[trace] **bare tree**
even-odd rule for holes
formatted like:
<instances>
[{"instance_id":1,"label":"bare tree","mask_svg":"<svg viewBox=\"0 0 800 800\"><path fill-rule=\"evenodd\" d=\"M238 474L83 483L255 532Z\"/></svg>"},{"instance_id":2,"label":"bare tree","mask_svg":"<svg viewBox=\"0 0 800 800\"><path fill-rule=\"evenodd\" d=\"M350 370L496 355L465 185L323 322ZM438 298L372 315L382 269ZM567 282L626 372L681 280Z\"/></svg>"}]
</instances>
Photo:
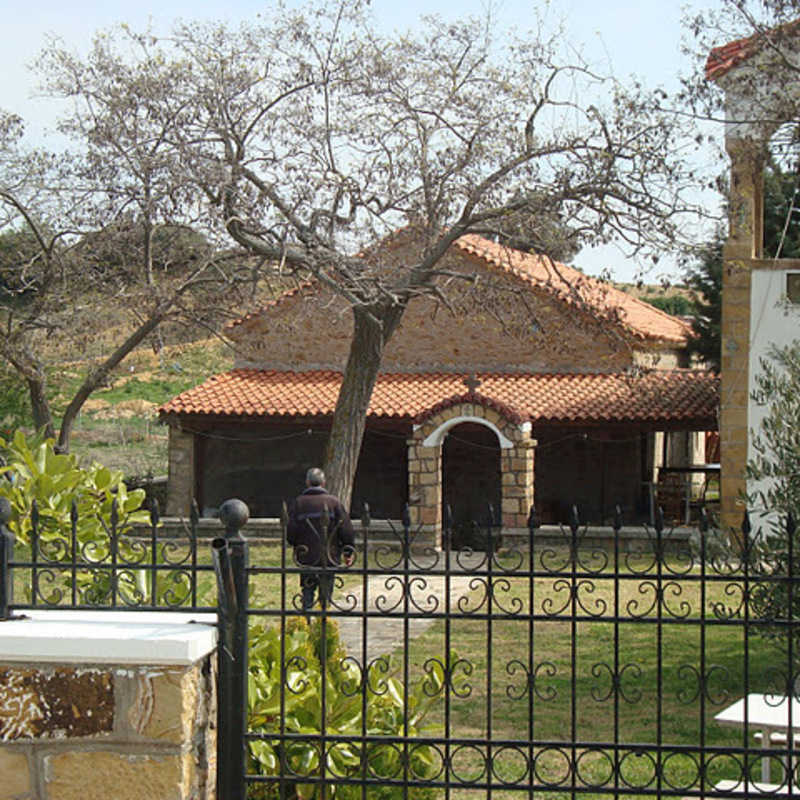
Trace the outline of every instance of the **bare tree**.
<instances>
[{"instance_id":1,"label":"bare tree","mask_svg":"<svg viewBox=\"0 0 800 800\"><path fill-rule=\"evenodd\" d=\"M234 239L245 248L328 286L352 305L354 336L333 421L325 465L334 491L347 501L350 495L369 402L384 351L410 302L421 294L441 294L440 279L447 274L443 259L453 241L469 231L502 236L508 215L525 214L533 227L543 219L536 238L543 251L554 216L572 229L583 245L619 239L633 252L680 238L680 213L688 208L680 193L692 183L684 170L676 120L657 113L646 95L594 74L581 62L565 63L558 58L559 41L537 33L521 40L495 32L490 19L450 23L426 17L419 32L387 37L377 31L359 0L344 0L299 11L282 10L262 24L239 28L185 26L171 43L191 65L192 125L182 129L184 159ZM606 105L582 103L581 91L606 92Z\"/></svg>"},{"instance_id":2,"label":"bare tree","mask_svg":"<svg viewBox=\"0 0 800 800\"><path fill-rule=\"evenodd\" d=\"M0 300L0 320L3 326L0 354L26 380L36 426L57 439L58 448L67 451L74 422L90 394L107 382L111 373L135 348L147 341L168 321L210 325L236 296L234 290L252 280L251 266L229 248L221 250L208 219L197 202L197 189L179 172L175 128L186 124L180 104L169 93L181 66L160 61L148 50L154 40L123 31L99 36L85 60L73 55L53 41L38 64L48 92L72 102L59 127L73 145L59 157L21 151L22 122L7 116L3 118L0 145L0 231L12 245L5 254ZM84 356L87 367L57 426L48 396L48 353Z\"/></svg>"}]
</instances>

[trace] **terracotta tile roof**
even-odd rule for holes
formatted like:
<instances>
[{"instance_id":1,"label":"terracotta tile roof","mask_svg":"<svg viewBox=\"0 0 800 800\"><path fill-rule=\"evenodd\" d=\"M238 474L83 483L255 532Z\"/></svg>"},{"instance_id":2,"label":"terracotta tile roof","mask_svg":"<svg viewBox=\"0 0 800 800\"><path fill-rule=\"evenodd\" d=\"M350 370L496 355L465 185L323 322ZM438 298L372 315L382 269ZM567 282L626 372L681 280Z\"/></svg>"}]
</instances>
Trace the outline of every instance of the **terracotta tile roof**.
<instances>
[{"instance_id":1,"label":"terracotta tile roof","mask_svg":"<svg viewBox=\"0 0 800 800\"><path fill-rule=\"evenodd\" d=\"M601 320L618 322L628 333L642 339L654 339L684 345L692 334L688 324L608 284L586 275L574 268L546 257L524 253L490 241L473 233L460 238L455 244L462 251L510 274L570 305L581 308Z\"/></svg>"},{"instance_id":2,"label":"terracotta tile roof","mask_svg":"<svg viewBox=\"0 0 800 800\"><path fill-rule=\"evenodd\" d=\"M468 234L455 241L454 247L466 254L481 261L490 268L499 269L521 280L529 286L588 313L604 321L617 322L626 331L639 339L663 341L683 346L693 334L688 324L601 281L586 275L574 268L545 257L528 254L493 242L475 234ZM269 311L285 299L306 291L315 292L314 283L305 282L262 307L227 325L228 330L234 328L251 319Z\"/></svg>"},{"instance_id":3,"label":"terracotta tile roof","mask_svg":"<svg viewBox=\"0 0 800 800\"><path fill-rule=\"evenodd\" d=\"M733 67L749 58L758 48L757 36L745 37L712 49L707 58L705 69L706 80L714 81L729 71Z\"/></svg>"},{"instance_id":4,"label":"terracotta tile roof","mask_svg":"<svg viewBox=\"0 0 800 800\"><path fill-rule=\"evenodd\" d=\"M650 371L636 377L620 374L478 374L480 383L472 394L466 390L465 375L453 373L386 374L379 376L368 411L368 417L420 421L446 406L466 401L489 405L514 420L594 422L715 419L719 400L719 381L710 373L694 370ZM218 375L179 395L159 409L162 419L175 415L245 417L311 417L333 415L342 374L333 371L287 372L238 369Z\"/></svg>"},{"instance_id":5,"label":"terracotta tile roof","mask_svg":"<svg viewBox=\"0 0 800 800\"><path fill-rule=\"evenodd\" d=\"M769 35L773 33L778 33L782 34L791 33L800 25L800 18L780 26L773 31L756 33L750 36L738 39L712 49L708 56L705 67L705 75L707 80L716 80L734 67L745 61L757 52L763 45Z\"/></svg>"}]
</instances>

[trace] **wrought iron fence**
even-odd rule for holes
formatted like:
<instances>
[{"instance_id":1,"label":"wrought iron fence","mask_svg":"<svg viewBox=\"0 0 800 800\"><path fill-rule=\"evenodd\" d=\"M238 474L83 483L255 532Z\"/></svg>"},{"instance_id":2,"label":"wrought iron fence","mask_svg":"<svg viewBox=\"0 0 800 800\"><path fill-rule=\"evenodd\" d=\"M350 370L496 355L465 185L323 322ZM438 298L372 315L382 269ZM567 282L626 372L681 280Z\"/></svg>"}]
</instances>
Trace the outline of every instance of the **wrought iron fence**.
<instances>
[{"instance_id":1,"label":"wrought iron fence","mask_svg":"<svg viewBox=\"0 0 800 800\"><path fill-rule=\"evenodd\" d=\"M24 538L17 542L6 526L12 515L8 501L0 497L0 621L28 609L55 607L75 609L103 609L129 611L216 611L216 597L213 591L213 566L210 559L199 558L197 527L199 516L195 503L185 524L185 537L164 539L158 536L159 510L156 502L149 508L149 524L133 526L113 502L108 519L99 513L90 520L80 519L74 502L68 524L52 519L33 502ZM208 576L204 588L202 575Z\"/></svg>"},{"instance_id":2,"label":"wrought iron fence","mask_svg":"<svg viewBox=\"0 0 800 800\"><path fill-rule=\"evenodd\" d=\"M330 603L303 610L300 584L308 570L287 552L273 565L248 564L247 543L240 536L216 543L238 566L238 642L231 656L249 665L237 677L249 713L228 721L230 731L244 729L245 747L234 746L225 756L226 797L389 798L560 796L730 796L796 793L795 730L800 729L800 700L797 696L797 597L793 526L784 528L782 555L772 557L767 537L747 524L729 540L705 524L692 544L677 550L660 523L647 531L651 547L636 554L620 550L620 516L614 520L614 544L609 551L593 546L576 514L560 531L561 545L538 546L535 514L531 516L527 546L504 546L487 523L483 550L452 550L446 530L443 550L424 544L406 521L391 542L357 548L353 562L317 568L336 583ZM245 606L248 587L267 582L274 588L267 602Z\"/></svg>"},{"instance_id":3,"label":"wrought iron fence","mask_svg":"<svg viewBox=\"0 0 800 800\"><path fill-rule=\"evenodd\" d=\"M721 533L704 522L692 541L677 547L660 520L645 531L648 547L626 553L620 515L614 519L611 548L598 548L574 511L570 523L542 543L534 513L525 538L504 536L489 514L468 548L455 549L447 515L440 549L405 517L388 538L373 541L368 514L362 521L366 541L346 550L340 563L310 568L284 547L251 564L248 543L241 533L248 509L236 500L220 509L225 534L212 541L213 559L198 556L196 511L188 523L185 541L158 540L156 509L145 537L112 518L100 531L100 546L81 541L76 521L62 534L42 536L40 521L32 519L30 543L15 555L7 532L0 529L0 619L40 606L217 610L220 618L218 795L226 800L250 798L421 798L555 796L732 796L795 795L799 781L795 737L800 735L800 697L798 693L800 596L797 533L792 519ZM334 583L330 602L303 609L301 583L311 572ZM12 597L14 577L29 588L25 597ZM337 531L322 521L325 549Z\"/></svg>"}]
</instances>

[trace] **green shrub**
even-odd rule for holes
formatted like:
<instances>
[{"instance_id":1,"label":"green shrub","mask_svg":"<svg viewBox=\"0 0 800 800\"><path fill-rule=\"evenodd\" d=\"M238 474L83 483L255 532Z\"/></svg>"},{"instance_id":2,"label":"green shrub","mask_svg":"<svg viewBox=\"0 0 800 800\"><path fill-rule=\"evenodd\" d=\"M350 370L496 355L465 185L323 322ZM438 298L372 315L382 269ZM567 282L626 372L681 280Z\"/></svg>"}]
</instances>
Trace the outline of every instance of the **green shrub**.
<instances>
[{"instance_id":1,"label":"green shrub","mask_svg":"<svg viewBox=\"0 0 800 800\"><path fill-rule=\"evenodd\" d=\"M774 643L787 655L791 653L795 670L800 662L800 634L795 623L800 617L800 597L794 584L800 575L800 533L796 525L800 517L800 339L783 348L773 347L768 357L760 361L760 372L756 374L752 399L767 412L752 439L752 456L747 465L747 475L751 494L747 499L750 507L754 508L751 558L755 563L755 571L761 578L750 591L751 615L766 623L755 627L756 632Z\"/></svg>"},{"instance_id":2,"label":"green shrub","mask_svg":"<svg viewBox=\"0 0 800 800\"><path fill-rule=\"evenodd\" d=\"M0 365L0 437L10 437L12 432L20 427L33 425L27 388L17 374L12 371L5 365Z\"/></svg>"},{"instance_id":3,"label":"green shrub","mask_svg":"<svg viewBox=\"0 0 800 800\"><path fill-rule=\"evenodd\" d=\"M77 573L77 584L83 603L102 604L111 596L111 578L109 570L90 569L91 565L103 563L111 557L113 528L121 534L133 523L147 521L148 513L140 508L146 493L140 489L128 491L121 472L110 470L98 464L85 468L78 465L76 455L55 453L53 441L37 435L28 438L18 430L10 440L0 438L0 454L5 464L0 473L0 495L10 501L12 515L8 526L21 546L31 547L34 501L38 514L39 561L55 564L72 560L71 539L74 524L77 549L76 560L88 566ZM117 588L123 602L139 603L147 592L144 572L134 567L142 562L142 550L118 535L118 561L131 567L117 573ZM35 587L45 603L56 603L71 584L71 573L67 569L60 576L57 571L47 575L47 588ZM160 580L164 587L176 588L174 576L162 575Z\"/></svg>"},{"instance_id":4,"label":"green shrub","mask_svg":"<svg viewBox=\"0 0 800 800\"><path fill-rule=\"evenodd\" d=\"M39 436L26 437L20 430L9 440L0 438L0 454L5 462L4 479L0 481L0 495L10 500L12 516L9 526L19 542L30 544L33 501L37 505L39 516L39 534L43 543L69 535L73 502L77 511L77 537L81 544L106 540L105 532L109 524L115 499L121 525L125 526L135 521L145 521L148 515L140 509L145 495L144 489L127 491L121 472L110 470L96 463L87 468L80 467L74 454L56 454L53 441Z\"/></svg>"},{"instance_id":5,"label":"green shrub","mask_svg":"<svg viewBox=\"0 0 800 800\"><path fill-rule=\"evenodd\" d=\"M283 652L278 628L251 625L248 706L250 732L268 735L280 731L281 675L285 685L283 724L285 733L310 734L310 740L298 739L285 744L284 759L293 778L290 796L308 800L319 797L319 785L302 782L302 777L320 775L319 741L316 737L322 732L322 683L325 679L325 734L352 737L352 741L330 747L326 775L335 778L359 777L362 758L360 739L363 731L362 709L366 708L366 731L370 739L368 755L369 777L403 779L402 748L380 743L380 737L404 736L406 723L411 738L436 728L425 724L426 717L441 700L445 674L438 664L410 690L406 707L402 682L390 672L388 659L373 668L368 687L363 689L358 668L346 660L335 621L328 620L325 625L326 636L324 649L320 621L309 625L300 617L287 621ZM266 739L250 742L248 772L261 775L279 776L281 763L281 741ZM411 749L408 769L409 781L423 781L437 775L441 768L433 747L418 743ZM373 800L400 800L405 794L400 786L370 786L366 795ZM326 795L342 800L359 800L362 791L358 785L331 784ZM278 782L251 786L249 797L264 800L278 798ZM436 794L433 788L409 786L408 797L414 800L427 800Z\"/></svg>"}]
</instances>

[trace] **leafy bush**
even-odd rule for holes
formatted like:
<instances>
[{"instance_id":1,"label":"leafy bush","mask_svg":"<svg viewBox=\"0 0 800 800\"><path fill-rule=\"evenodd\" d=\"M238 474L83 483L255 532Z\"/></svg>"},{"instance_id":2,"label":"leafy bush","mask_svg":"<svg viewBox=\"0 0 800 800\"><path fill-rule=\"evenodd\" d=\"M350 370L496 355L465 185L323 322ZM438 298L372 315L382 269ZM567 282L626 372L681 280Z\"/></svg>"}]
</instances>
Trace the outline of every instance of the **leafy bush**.
<instances>
[{"instance_id":1,"label":"leafy bush","mask_svg":"<svg viewBox=\"0 0 800 800\"><path fill-rule=\"evenodd\" d=\"M0 438L0 454L5 462L4 479L0 481L0 495L10 500L12 516L9 526L19 542L29 545L32 520L32 507L35 500L39 516L39 535L43 542L62 538L70 532L73 501L77 507L77 540L82 544L101 540L110 521L114 500L122 524L147 520L147 512L140 510L145 494L144 490L127 491L121 472L110 470L96 463L87 468L78 466L76 455L55 453L53 440L34 435L29 439L19 430L10 441Z\"/></svg>"},{"instance_id":2,"label":"leafy bush","mask_svg":"<svg viewBox=\"0 0 800 800\"><path fill-rule=\"evenodd\" d=\"M0 364L0 437L10 437L13 431L22 426L31 426L32 418L27 388L21 379L4 364Z\"/></svg>"},{"instance_id":3,"label":"leafy bush","mask_svg":"<svg viewBox=\"0 0 800 800\"><path fill-rule=\"evenodd\" d=\"M332 778L358 777L361 773L362 709L366 709L366 731L371 740L366 756L370 778L399 779L403 778L403 747L375 742L375 737L403 737L407 723L409 737L415 737L432 728L424 724L428 714L441 699L444 677L442 666L436 662L425 677L410 690L406 708L402 683L390 672L388 658L374 662L367 688L362 687L359 669L348 660L339 640L336 622L326 621L326 640L323 648L321 622L307 623L300 617L287 621L283 654L278 629L257 624L250 627L250 661L248 705L250 731L268 735L280 731L281 676L284 682L284 732L310 735L309 740L297 739L285 744L284 760L293 779L293 793L302 800L319 797L319 785L302 781L302 777L320 775L319 735L322 731L322 687L325 680L325 734L353 738L330 747L326 774ZM274 777L281 773L281 741L266 739L250 742L248 772ZM433 747L417 743L410 750L408 772L410 781L422 781L435 777L441 767ZM378 785L369 788L366 795L373 800L397 800L404 796L402 787ZM360 800L361 788L356 785L329 785L327 796L343 800ZM278 798L279 783L252 785L249 796L261 800ZM408 798L426 800L435 796L433 788L409 786Z\"/></svg>"},{"instance_id":4,"label":"leafy bush","mask_svg":"<svg viewBox=\"0 0 800 800\"><path fill-rule=\"evenodd\" d=\"M795 524L800 517L800 341L795 341L790 346L773 349L769 358L761 361L761 372L757 375L753 399L767 411L752 442L754 455L747 465L747 480L759 482L747 499L750 506L759 509L755 525L751 558L755 561L759 572L766 575L767 580L759 581L751 591L751 613L768 623L755 629L787 652L791 651L796 665L800 660L800 632L794 623L800 618L800 594L792 581L768 579L772 576L797 578L800 574L800 537Z\"/></svg>"},{"instance_id":5,"label":"leafy bush","mask_svg":"<svg viewBox=\"0 0 800 800\"><path fill-rule=\"evenodd\" d=\"M12 513L9 528L21 545L31 547L34 502L37 510L38 555L47 562L56 563L72 560L71 539L74 524L77 548L76 559L89 565L101 563L109 558L112 550L112 527L122 533L131 523L146 521L149 514L140 508L146 492L140 489L128 491L121 473L96 464L88 468L80 467L74 455L55 453L53 441L37 435L29 439L18 430L10 441L0 438L0 455L5 463L0 476L0 496L9 499ZM78 573L78 585L85 603L101 603L111 588L109 571L93 571L88 569ZM133 601L141 597L144 575L130 569L118 575L118 587L124 598ZM131 544L119 539L118 561L134 566L142 557ZM48 594L41 597L47 602L58 602L59 586L65 587L70 584L70 574L66 571L58 583L48 577Z\"/></svg>"}]
</instances>

